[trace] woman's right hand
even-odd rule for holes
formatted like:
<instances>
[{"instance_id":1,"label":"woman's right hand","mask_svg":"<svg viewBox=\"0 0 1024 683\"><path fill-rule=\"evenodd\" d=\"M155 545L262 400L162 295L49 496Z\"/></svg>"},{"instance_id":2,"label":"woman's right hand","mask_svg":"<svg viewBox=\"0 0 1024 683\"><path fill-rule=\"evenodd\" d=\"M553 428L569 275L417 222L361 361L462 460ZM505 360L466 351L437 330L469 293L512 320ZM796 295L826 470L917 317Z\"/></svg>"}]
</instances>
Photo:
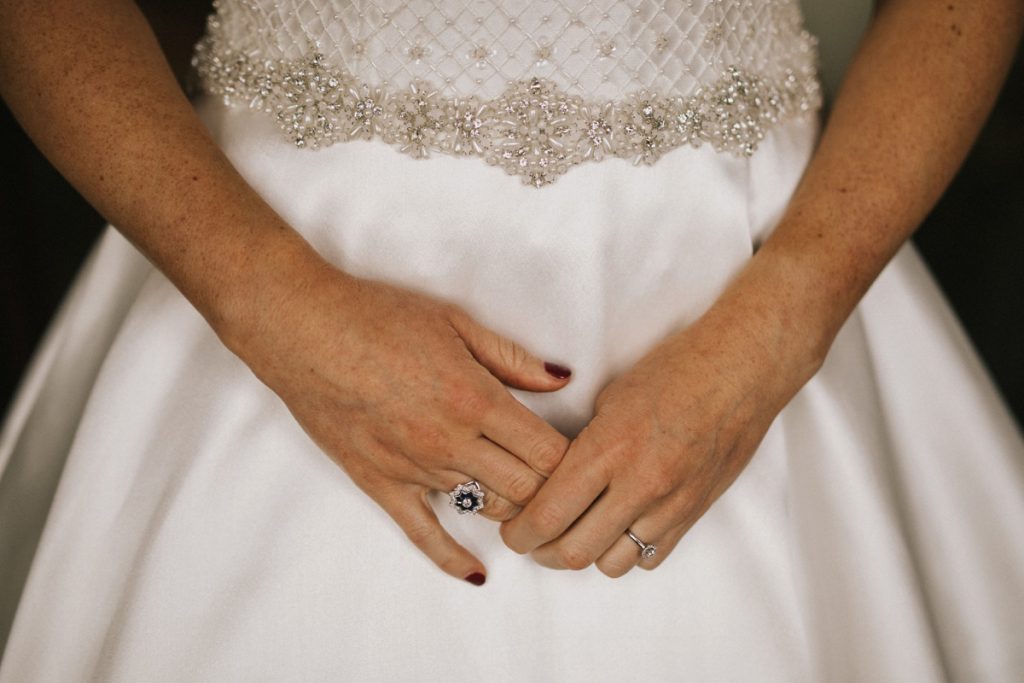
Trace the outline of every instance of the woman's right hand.
<instances>
[{"instance_id":1,"label":"woman's right hand","mask_svg":"<svg viewBox=\"0 0 1024 683\"><path fill-rule=\"evenodd\" d=\"M144 16L131 0L52 0L46 3L0 0L0 93L34 141L68 180L185 295L229 347L283 400L306 431L370 495L388 511L421 549L449 573L462 577L482 571L482 565L443 531L424 499L428 489L446 490L474 477L490 491L484 513L496 519L506 519L534 493L569 445L565 438L518 402L499 381L536 392L560 389L567 380L547 374L542 363L516 345L481 327L456 307L381 284L354 279L327 264L248 184L219 148L180 89ZM297 253L301 268L280 267Z\"/></svg>"},{"instance_id":2,"label":"woman's right hand","mask_svg":"<svg viewBox=\"0 0 1024 683\"><path fill-rule=\"evenodd\" d=\"M220 336L284 402L304 430L348 475L396 521L410 539L446 573L479 584L485 575L483 564L445 531L427 501L429 490L447 491L474 478L485 490L485 506L479 514L498 521L510 519L527 503L560 462L569 440L518 401L502 383L532 391L554 391L568 383L568 370L536 358L519 345L482 326L457 306L376 281L354 278L324 262L304 270L272 304L253 308L243 333Z\"/></svg>"}]
</instances>

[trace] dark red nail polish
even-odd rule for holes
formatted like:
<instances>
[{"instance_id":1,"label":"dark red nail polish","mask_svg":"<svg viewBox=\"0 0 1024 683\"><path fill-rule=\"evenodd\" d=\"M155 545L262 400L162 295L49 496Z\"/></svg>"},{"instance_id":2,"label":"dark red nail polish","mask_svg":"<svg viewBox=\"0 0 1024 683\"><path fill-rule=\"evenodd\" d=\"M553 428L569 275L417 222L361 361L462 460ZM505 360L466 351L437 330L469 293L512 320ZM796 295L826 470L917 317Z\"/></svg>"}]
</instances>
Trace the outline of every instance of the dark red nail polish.
<instances>
[{"instance_id":1,"label":"dark red nail polish","mask_svg":"<svg viewBox=\"0 0 1024 683\"><path fill-rule=\"evenodd\" d=\"M465 577L465 580L476 586L480 586L484 584L486 579L485 575L479 572L475 572Z\"/></svg>"},{"instance_id":2,"label":"dark red nail polish","mask_svg":"<svg viewBox=\"0 0 1024 683\"><path fill-rule=\"evenodd\" d=\"M544 365L546 371L551 375L559 379L563 379L568 378L571 374L571 370L563 366L553 363L545 362Z\"/></svg>"}]
</instances>

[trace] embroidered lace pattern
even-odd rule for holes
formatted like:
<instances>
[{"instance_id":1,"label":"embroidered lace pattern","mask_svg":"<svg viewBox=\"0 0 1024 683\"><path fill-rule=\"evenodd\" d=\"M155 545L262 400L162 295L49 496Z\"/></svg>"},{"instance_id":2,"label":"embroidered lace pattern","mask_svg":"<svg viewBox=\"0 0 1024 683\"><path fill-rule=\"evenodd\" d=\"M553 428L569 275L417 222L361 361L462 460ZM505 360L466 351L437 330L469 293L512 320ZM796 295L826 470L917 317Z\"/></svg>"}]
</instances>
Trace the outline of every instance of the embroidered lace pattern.
<instances>
[{"instance_id":1,"label":"embroidered lace pattern","mask_svg":"<svg viewBox=\"0 0 1024 683\"><path fill-rule=\"evenodd\" d=\"M517 4L482 0L431 0L273 3L244 0L218 0L192 61L204 89L231 104L241 104L273 114L287 138L299 147L316 148L346 140L378 138L417 158L436 153L477 156L536 187L548 185L577 164L616 156L649 165L676 146L710 144L717 150L750 156L773 125L787 117L808 115L820 107L814 41L800 26L799 11L787 0L730 3L726 0L661 2L537 0ZM491 18L505 4L538 5L534 12ZM418 5L422 15L406 17ZM587 45L589 57L579 57Z\"/></svg>"}]
</instances>

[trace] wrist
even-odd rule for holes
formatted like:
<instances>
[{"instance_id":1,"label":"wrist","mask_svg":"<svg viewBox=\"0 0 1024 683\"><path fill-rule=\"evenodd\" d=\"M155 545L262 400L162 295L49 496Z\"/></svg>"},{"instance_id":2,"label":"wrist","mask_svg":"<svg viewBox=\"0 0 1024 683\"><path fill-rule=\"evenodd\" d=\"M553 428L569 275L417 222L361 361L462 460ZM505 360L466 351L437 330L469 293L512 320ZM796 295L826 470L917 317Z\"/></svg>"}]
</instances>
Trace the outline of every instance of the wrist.
<instances>
[{"instance_id":1,"label":"wrist","mask_svg":"<svg viewBox=\"0 0 1024 683\"><path fill-rule=\"evenodd\" d=\"M246 360L256 341L276 332L276 328L286 324L286 314L295 309L295 302L306 297L316 282L327 277L343 280L352 279L327 262L295 231L279 219L273 225L261 230L254 229L246 239L221 253L222 264L195 303L221 341L233 352Z\"/></svg>"},{"instance_id":2,"label":"wrist","mask_svg":"<svg viewBox=\"0 0 1024 683\"><path fill-rule=\"evenodd\" d=\"M839 329L849 313L843 297L836 296L836 283L823 284L814 269L808 265L808 254L792 253L784 249L768 249L766 243L702 318L702 322L719 329L726 335L743 337L743 350L755 382L760 386L770 387L771 392L787 401L819 370Z\"/></svg>"}]
</instances>

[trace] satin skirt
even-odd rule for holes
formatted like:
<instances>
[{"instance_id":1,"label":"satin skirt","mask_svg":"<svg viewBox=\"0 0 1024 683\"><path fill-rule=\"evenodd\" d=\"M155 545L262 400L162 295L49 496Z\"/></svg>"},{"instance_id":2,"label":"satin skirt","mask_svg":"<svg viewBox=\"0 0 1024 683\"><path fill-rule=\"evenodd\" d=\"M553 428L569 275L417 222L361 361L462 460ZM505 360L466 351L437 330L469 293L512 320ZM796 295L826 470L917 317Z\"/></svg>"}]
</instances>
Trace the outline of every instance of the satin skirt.
<instances>
[{"instance_id":1,"label":"satin skirt","mask_svg":"<svg viewBox=\"0 0 1024 683\"><path fill-rule=\"evenodd\" d=\"M593 567L577 572L547 570L505 548L494 522L453 514L441 492L431 499L446 528L488 565L488 583L479 588L442 574L301 430L281 401L223 346L191 304L111 227L92 252L44 340L6 419L0 443L0 543L4 617L11 630L0 666L1 683L44 681L468 680L515 681L693 680L698 681L1017 681L1024 669L1024 441L913 246L901 249L842 329L822 368L779 415L747 468L657 569L610 580ZM750 160L704 148L676 148L650 167L613 159L581 166L539 191L474 158L412 159L377 141L353 141L312 152L283 143L269 117L203 100L198 109L228 155L257 190L328 259L354 275L380 279L458 303L485 325L574 370L571 385L551 395L512 390L518 399L570 437L588 423L596 393L661 339L690 323L708 307L776 224L814 147L818 124L793 121L774 130Z\"/></svg>"}]
</instances>

